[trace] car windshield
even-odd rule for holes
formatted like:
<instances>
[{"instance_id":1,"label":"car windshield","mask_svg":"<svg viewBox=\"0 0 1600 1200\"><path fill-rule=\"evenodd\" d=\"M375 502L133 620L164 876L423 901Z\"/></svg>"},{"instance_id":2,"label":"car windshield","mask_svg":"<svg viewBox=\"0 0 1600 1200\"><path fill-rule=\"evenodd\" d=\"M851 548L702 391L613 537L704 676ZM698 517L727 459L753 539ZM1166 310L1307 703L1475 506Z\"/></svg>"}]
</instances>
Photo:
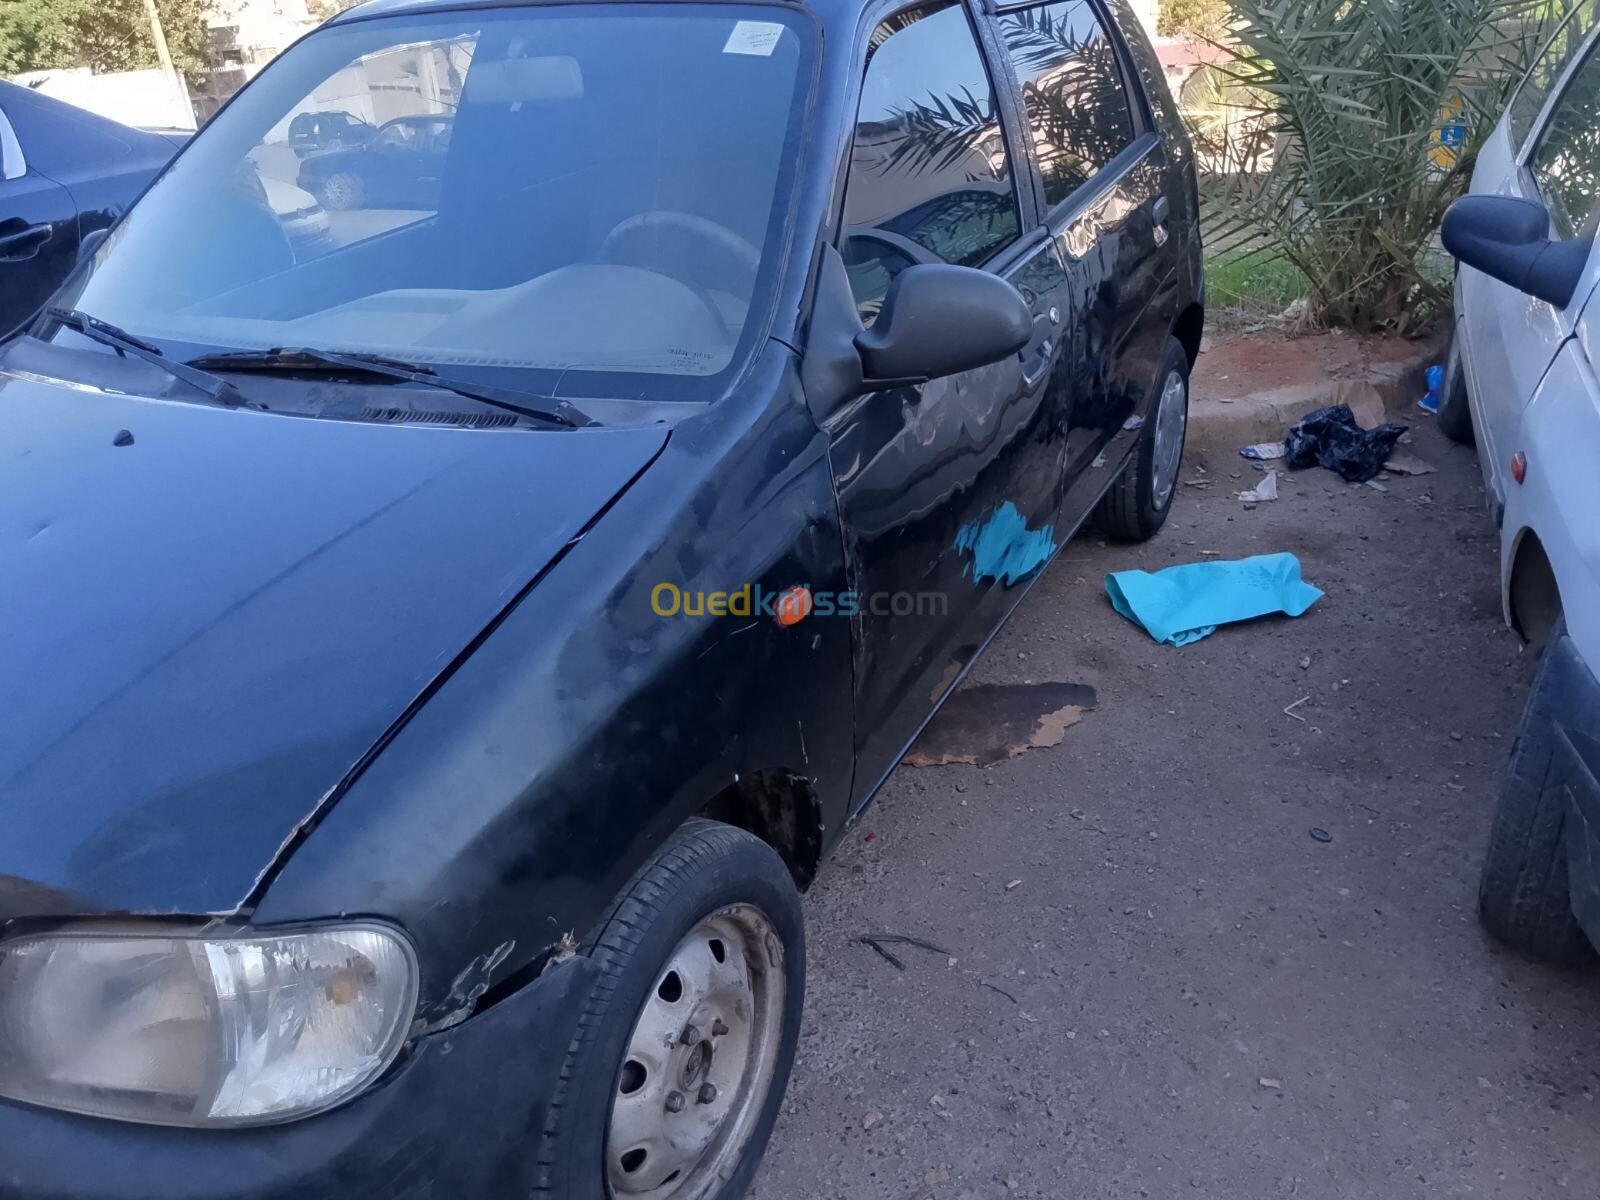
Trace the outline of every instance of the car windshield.
<instances>
[{"instance_id":1,"label":"car windshield","mask_svg":"<svg viewBox=\"0 0 1600 1200\"><path fill-rule=\"evenodd\" d=\"M355 20L321 29L280 57L204 130L122 223L59 303L135 333L181 359L222 350L304 347L397 357L532 393L693 400L714 398L748 357L771 308L816 36L795 11L756 5L596 5L391 15Z\"/></svg>"}]
</instances>

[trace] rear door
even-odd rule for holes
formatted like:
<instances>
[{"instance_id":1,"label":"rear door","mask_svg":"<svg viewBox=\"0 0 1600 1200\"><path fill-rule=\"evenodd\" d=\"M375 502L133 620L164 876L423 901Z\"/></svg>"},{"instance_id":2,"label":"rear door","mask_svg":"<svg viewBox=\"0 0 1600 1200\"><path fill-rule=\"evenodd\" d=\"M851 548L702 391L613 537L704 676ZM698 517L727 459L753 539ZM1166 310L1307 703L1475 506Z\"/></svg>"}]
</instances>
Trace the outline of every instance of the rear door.
<instances>
[{"instance_id":1,"label":"rear door","mask_svg":"<svg viewBox=\"0 0 1600 1200\"><path fill-rule=\"evenodd\" d=\"M422 209L438 209L443 178L453 128L453 117L441 116L420 124L418 144L418 164L413 193L410 197L411 204Z\"/></svg>"},{"instance_id":2,"label":"rear door","mask_svg":"<svg viewBox=\"0 0 1600 1200\"><path fill-rule=\"evenodd\" d=\"M70 192L32 167L16 126L4 110L0 110L0 339L10 335L43 305L75 264L78 244L78 213Z\"/></svg>"},{"instance_id":3,"label":"rear door","mask_svg":"<svg viewBox=\"0 0 1600 1200\"><path fill-rule=\"evenodd\" d=\"M1070 529L1086 515L1140 435L1143 422L1151 416L1161 359L1176 317L1178 245L1168 237L1167 158L1117 30L1094 0L1058 0L1054 3L1003 5L991 20L1020 94L1044 220L1065 268L1059 292L1050 302L1064 314L1069 386L1063 389L1068 442L1067 490L1061 524Z\"/></svg>"},{"instance_id":4,"label":"rear door","mask_svg":"<svg viewBox=\"0 0 1600 1200\"><path fill-rule=\"evenodd\" d=\"M17 242L0 241L0 328L24 319L46 301L76 264L80 240L115 223L178 150L166 137L134 129L25 88L0 86L0 102L17 156L12 161L25 167L22 174L0 183L0 239L15 237Z\"/></svg>"},{"instance_id":5,"label":"rear door","mask_svg":"<svg viewBox=\"0 0 1600 1200\"><path fill-rule=\"evenodd\" d=\"M862 396L829 418L830 454L860 611L856 619L857 770L854 800L864 801L1060 544L1054 525L1060 507L1064 442L1055 389L1063 315L1055 299L1062 273L1055 246L1038 223L1030 178L1015 168L1019 147L1007 95L995 92L971 11L962 3L938 0L899 11L880 24L869 40L846 186L839 246L863 322L872 323L895 275L914 264L946 262L992 271L1012 281L1034 308L1034 336L1019 356L964 374Z\"/></svg>"},{"instance_id":6,"label":"rear door","mask_svg":"<svg viewBox=\"0 0 1600 1200\"><path fill-rule=\"evenodd\" d=\"M368 206L386 205L406 208L437 209L444 152L434 150L441 126L448 131L449 125L444 120L412 116L395 120L381 129L364 152L354 159L360 166ZM448 133L441 144L448 148Z\"/></svg>"}]
</instances>

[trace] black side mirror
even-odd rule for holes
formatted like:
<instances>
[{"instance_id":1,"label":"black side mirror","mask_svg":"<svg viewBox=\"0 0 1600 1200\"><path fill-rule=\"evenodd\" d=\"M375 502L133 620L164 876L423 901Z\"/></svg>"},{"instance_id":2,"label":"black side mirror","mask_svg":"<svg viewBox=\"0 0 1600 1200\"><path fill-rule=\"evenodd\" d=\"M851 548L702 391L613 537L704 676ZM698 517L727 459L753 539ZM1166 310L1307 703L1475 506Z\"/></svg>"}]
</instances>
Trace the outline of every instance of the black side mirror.
<instances>
[{"instance_id":1,"label":"black side mirror","mask_svg":"<svg viewBox=\"0 0 1600 1200\"><path fill-rule=\"evenodd\" d=\"M1473 195L1456 200L1445 215L1440 233L1445 249L1463 263L1536 298L1563 308L1571 301L1591 249L1591 240L1557 241L1549 237L1549 215L1544 206L1529 200L1503 196Z\"/></svg>"},{"instance_id":2,"label":"black side mirror","mask_svg":"<svg viewBox=\"0 0 1600 1200\"><path fill-rule=\"evenodd\" d=\"M999 277L979 270L940 263L909 266L892 281L874 325L854 338L867 387L918 383L994 363L1022 350L1032 334L1032 311L1014 286Z\"/></svg>"}]
</instances>

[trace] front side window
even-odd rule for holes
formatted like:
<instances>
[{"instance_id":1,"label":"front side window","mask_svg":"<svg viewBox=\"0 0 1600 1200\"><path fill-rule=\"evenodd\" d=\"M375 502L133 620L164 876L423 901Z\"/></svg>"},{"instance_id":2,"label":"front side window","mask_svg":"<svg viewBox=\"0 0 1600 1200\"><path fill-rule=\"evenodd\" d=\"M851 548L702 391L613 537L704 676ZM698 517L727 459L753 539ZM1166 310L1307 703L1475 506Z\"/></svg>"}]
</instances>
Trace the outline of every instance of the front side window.
<instances>
[{"instance_id":1,"label":"front side window","mask_svg":"<svg viewBox=\"0 0 1600 1200\"><path fill-rule=\"evenodd\" d=\"M1571 76L1552 113L1530 163L1541 199L1549 210L1553 235L1562 239L1571 239L1589 231L1592 215L1600 198L1600 52L1592 52Z\"/></svg>"},{"instance_id":2,"label":"front side window","mask_svg":"<svg viewBox=\"0 0 1600 1200\"><path fill-rule=\"evenodd\" d=\"M753 5L592 5L396 15L326 27L280 57L201 134L118 228L71 305L187 356L219 350L303 347L401 357L530 393L707 400L721 391L710 381L747 357L771 307L798 154L815 36L808 20L786 9Z\"/></svg>"},{"instance_id":3,"label":"front side window","mask_svg":"<svg viewBox=\"0 0 1600 1200\"><path fill-rule=\"evenodd\" d=\"M958 3L902 11L880 25L871 38L845 196L845 236L843 255L864 320L874 319L893 276L913 263L942 262L978 267L1020 236L1019 205L992 86L966 13Z\"/></svg>"},{"instance_id":4,"label":"front side window","mask_svg":"<svg viewBox=\"0 0 1600 1200\"><path fill-rule=\"evenodd\" d=\"M1526 142L1552 90L1600 17L1600 0L1583 0L1567 14L1547 45L1536 58L1508 106L1508 129L1513 146L1519 148Z\"/></svg>"},{"instance_id":5,"label":"front side window","mask_svg":"<svg viewBox=\"0 0 1600 1200\"><path fill-rule=\"evenodd\" d=\"M1030 134L1043 179L1047 206L1055 207L1086 182L1135 139L1136 133L1113 42L1087 0L1069 0L1000 14L997 24L1022 87Z\"/></svg>"}]
</instances>

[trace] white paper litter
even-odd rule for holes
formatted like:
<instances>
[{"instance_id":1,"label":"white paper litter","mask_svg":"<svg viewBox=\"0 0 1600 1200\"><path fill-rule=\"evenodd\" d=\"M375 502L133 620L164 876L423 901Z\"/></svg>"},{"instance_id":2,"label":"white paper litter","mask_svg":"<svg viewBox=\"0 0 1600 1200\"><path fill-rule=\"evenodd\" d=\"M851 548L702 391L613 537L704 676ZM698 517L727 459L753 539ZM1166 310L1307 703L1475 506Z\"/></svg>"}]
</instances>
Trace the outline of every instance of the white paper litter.
<instances>
[{"instance_id":1,"label":"white paper litter","mask_svg":"<svg viewBox=\"0 0 1600 1200\"><path fill-rule=\"evenodd\" d=\"M1260 443L1244 447L1240 451L1241 455L1249 460L1266 461L1284 458L1287 452L1284 442L1280 441L1273 443Z\"/></svg>"},{"instance_id":2,"label":"white paper litter","mask_svg":"<svg viewBox=\"0 0 1600 1200\"><path fill-rule=\"evenodd\" d=\"M1239 501L1254 502L1276 500L1278 496L1277 473L1269 470L1256 487L1250 490L1237 493Z\"/></svg>"}]
</instances>

